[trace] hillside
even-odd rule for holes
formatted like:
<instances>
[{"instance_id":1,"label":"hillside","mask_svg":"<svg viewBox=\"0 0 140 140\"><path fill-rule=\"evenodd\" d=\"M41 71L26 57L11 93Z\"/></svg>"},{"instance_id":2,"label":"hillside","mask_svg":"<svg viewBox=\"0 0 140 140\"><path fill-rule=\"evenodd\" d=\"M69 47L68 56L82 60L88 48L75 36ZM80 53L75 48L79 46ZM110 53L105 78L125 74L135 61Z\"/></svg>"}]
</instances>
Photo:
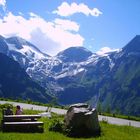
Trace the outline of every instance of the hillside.
<instances>
[{"instance_id":1,"label":"hillside","mask_svg":"<svg viewBox=\"0 0 140 140\"><path fill-rule=\"evenodd\" d=\"M0 51L13 59L19 63L25 70L32 79L37 82L43 87L47 89L53 96L57 97L60 104L66 105L75 103L80 102L88 102L92 107L96 107L100 105L102 111L116 112L128 115L133 115L140 116L140 60L140 36L138 35L128 43L128 44L118 51L111 52L101 55L96 54L91 52L83 47L71 47L63 51L58 53L56 56L52 57L48 55L41 52L37 47L21 38L17 37L12 38L8 39L3 37L0 38Z\"/></svg>"},{"instance_id":2,"label":"hillside","mask_svg":"<svg viewBox=\"0 0 140 140\"><path fill-rule=\"evenodd\" d=\"M45 89L40 86L36 83L32 81L32 80L27 74L24 70L24 69L21 68L19 64L10 58L5 55L1 53L0 54L0 97L16 99L21 99L25 100L29 99L35 101L47 103L48 102L52 99L48 94Z\"/></svg>"},{"instance_id":3,"label":"hillside","mask_svg":"<svg viewBox=\"0 0 140 140\"><path fill-rule=\"evenodd\" d=\"M140 79L140 43L140 37L136 36L133 40L128 43L123 49L118 52L109 53L104 56L97 58L97 56L92 58L94 59L89 63L89 64L84 67L86 71L81 74L82 75L78 74L76 76L64 78L59 79L59 83L63 84L63 87L65 84L65 90L61 91L60 92L60 98L59 96L60 102L67 104L68 102L68 104L76 102L84 102L89 100L89 103L94 107L100 104L100 107L102 111L107 111L116 113L120 113L130 115L134 115L139 116L140 114L140 85L139 87ZM66 81L70 81L67 84Z\"/></svg>"}]
</instances>

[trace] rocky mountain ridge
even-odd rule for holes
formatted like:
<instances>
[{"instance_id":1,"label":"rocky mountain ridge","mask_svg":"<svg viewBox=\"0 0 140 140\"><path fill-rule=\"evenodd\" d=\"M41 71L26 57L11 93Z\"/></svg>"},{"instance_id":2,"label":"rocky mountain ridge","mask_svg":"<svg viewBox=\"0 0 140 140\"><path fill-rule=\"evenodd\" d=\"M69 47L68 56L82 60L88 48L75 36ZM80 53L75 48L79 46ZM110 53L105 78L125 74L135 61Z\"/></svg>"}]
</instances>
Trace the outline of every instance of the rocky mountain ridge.
<instances>
[{"instance_id":1,"label":"rocky mountain ridge","mask_svg":"<svg viewBox=\"0 0 140 140\"><path fill-rule=\"evenodd\" d=\"M10 39L6 39L0 36L0 52L4 53L18 62L26 71L30 76L30 77L36 81L42 86L49 90L51 94L57 96L59 104L70 104L80 102L89 102L93 107L98 106L100 103L102 110L106 110L107 108L114 112L118 110L122 113L126 114L130 114L139 115L140 105L138 102L140 101L140 89L139 85L140 79L139 80L140 72L140 64L139 60L140 56L140 36L137 36L131 41L123 48L118 51L107 53L103 55L97 55L82 47L72 47L65 50L52 57L39 51L35 46L28 42L24 41L20 41L17 43L13 43L14 41L7 42ZM18 51L14 49L14 50L10 49L14 46L18 46ZM24 42L28 43L25 46Z\"/></svg>"},{"instance_id":2,"label":"rocky mountain ridge","mask_svg":"<svg viewBox=\"0 0 140 140\"><path fill-rule=\"evenodd\" d=\"M5 98L18 99L27 100L31 100L33 101L47 103L51 101L52 99L53 98L49 95L48 95L47 91L38 84L32 80L29 76L25 71L24 69L20 67L20 66L17 62L12 59L1 53L0 54L0 97Z\"/></svg>"}]
</instances>

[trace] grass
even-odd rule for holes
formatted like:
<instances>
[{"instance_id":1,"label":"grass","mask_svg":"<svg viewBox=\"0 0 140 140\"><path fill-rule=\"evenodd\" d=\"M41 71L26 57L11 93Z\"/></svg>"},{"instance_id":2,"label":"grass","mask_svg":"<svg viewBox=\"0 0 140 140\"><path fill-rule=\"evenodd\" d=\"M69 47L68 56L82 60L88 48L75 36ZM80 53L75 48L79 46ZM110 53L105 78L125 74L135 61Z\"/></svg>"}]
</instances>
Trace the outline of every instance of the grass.
<instances>
[{"instance_id":1,"label":"grass","mask_svg":"<svg viewBox=\"0 0 140 140\"><path fill-rule=\"evenodd\" d=\"M110 125L105 123L101 123L102 133L100 137L92 138L71 138L67 137L64 135L59 133L53 132L48 131L48 127L51 120L45 119L43 119L43 120L45 124L45 129L44 133L4 133L0 132L0 140L33 140L139 140L140 138L140 129L128 126L120 126Z\"/></svg>"},{"instance_id":2,"label":"grass","mask_svg":"<svg viewBox=\"0 0 140 140\"><path fill-rule=\"evenodd\" d=\"M107 122L102 122L100 123L101 127L101 136L94 138L71 138L64 135L60 133L56 132L49 131L49 127L54 120L55 119L63 120L64 116L59 116L55 114L53 114L51 119L47 118L41 118L41 122L42 120L44 123L44 133L5 133L7 132L3 133L4 132L0 131L0 140L139 140L140 138L140 128L137 128L129 126L120 126L108 124ZM35 114L39 113L38 111L30 110L24 110L25 113L30 114ZM0 120L2 116L1 110L0 111Z\"/></svg>"}]
</instances>

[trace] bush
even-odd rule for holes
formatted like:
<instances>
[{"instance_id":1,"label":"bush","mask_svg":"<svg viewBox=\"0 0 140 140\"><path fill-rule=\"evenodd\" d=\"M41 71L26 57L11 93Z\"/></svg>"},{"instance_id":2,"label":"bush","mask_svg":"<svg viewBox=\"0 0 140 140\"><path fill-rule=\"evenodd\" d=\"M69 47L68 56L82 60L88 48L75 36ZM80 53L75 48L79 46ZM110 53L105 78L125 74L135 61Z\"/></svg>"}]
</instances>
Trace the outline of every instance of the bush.
<instances>
[{"instance_id":1,"label":"bush","mask_svg":"<svg viewBox=\"0 0 140 140\"><path fill-rule=\"evenodd\" d=\"M6 109L9 105L11 109L13 109L13 105L8 103L4 103L6 104L0 104L0 108L1 110Z\"/></svg>"},{"instance_id":2,"label":"bush","mask_svg":"<svg viewBox=\"0 0 140 140\"><path fill-rule=\"evenodd\" d=\"M64 124L62 121L56 119L54 120L53 121L49 127L49 131L62 132L63 132Z\"/></svg>"}]
</instances>

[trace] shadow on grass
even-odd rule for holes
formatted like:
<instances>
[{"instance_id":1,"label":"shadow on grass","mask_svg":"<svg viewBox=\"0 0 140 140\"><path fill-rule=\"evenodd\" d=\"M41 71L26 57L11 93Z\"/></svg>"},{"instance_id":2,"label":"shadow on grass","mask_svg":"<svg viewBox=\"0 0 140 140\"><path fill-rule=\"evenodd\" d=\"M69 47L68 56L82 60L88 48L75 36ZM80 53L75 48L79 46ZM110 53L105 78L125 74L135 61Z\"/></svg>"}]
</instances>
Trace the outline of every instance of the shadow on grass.
<instances>
[{"instance_id":1,"label":"shadow on grass","mask_svg":"<svg viewBox=\"0 0 140 140\"><path fill-rule=\"evenodd\" d=\"M6 133L13 132L26 133L43 133L44 131L45 130L41 127L0 127L0 131Z\"/></svg>"},{"instance_id":2,"label":"shadow on grass","mask_svg":"<svg viewBox=\"0 0 140 140\"><path fill-rule=\"evenodd\" d=\"M54 121L53 121L51 125L49 127L49 131L59 132L59 133L63 134L68 137L79 138L87 138L96 137L100 137L101 135L101 129L97 130L99 131L91 130L87 129L87 127L83 126L79 128L69 127L65 127L64 123L59 121L60 120L56 120Z\"/></svg>"},{"instance_id":3,"label":"shadow on grass","mask_svg":"<svg viewBox=\"0 0 140 140\"><path fill-rule=\"evenodd\" d=\"M97 130L99 131L93 131L92 129L92 131L84 127L80 127L82 128L69 128L65 130L64 134L69 137L80 138L88 138L95 137L93 138L97 137L100 137L101 135L101 129Z\"/></svg>"}]
</instances>

